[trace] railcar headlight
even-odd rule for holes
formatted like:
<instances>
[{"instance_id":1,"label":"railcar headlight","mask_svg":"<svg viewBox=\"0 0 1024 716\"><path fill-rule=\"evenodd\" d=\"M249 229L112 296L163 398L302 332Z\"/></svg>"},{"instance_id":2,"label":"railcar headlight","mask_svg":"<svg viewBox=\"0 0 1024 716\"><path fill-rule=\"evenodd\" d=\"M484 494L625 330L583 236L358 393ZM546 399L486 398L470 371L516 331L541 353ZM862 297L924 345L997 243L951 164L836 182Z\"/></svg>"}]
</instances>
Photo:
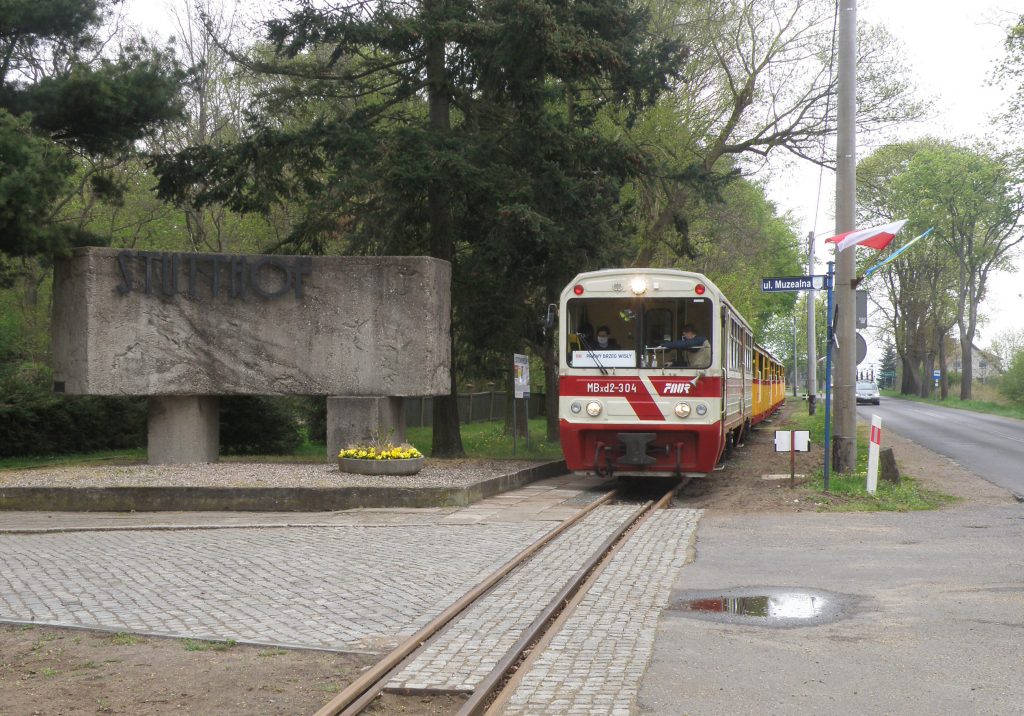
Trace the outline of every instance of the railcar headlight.
<instances>
[{"instance_id":1,"label":"railcar headlight","mask_svg":"<svg viewBox=\"0 0 1024 716\"><path fill-rule=\"evenodd\" d=\"M702 416L706 416L708 409L706 405L702 403L698 403L696 406L696 411L697 415Z\"/></svg>"},{"instance_id":2,"label":"railcar headlight","mask_svg":"<svg viewBox=\"0 0 1024 716\"><path fill-rule=\"evenodd\" d=\"M582 404L578 401L573 401L570 406L570 411L574 414L579 414L582 409Z\"/></svg>"},{"instance_id":3,"label":"railcar headlight","mask_svg":"<svg viewBox=\"0 0 1024 716\"><path fill-rule=\"evenodd\" d=\"M636 295L642 295L646 292L648 287L646 279L639 277L634 277L630 283L630 290Z\"/></svg>"},{"instance_id":4,"label":"railcar headlight","mask_svg":"<svg viewBox=\"0 0 1024 716\"><path fill-rule=\"evenodd\" d=\"M674 411L676 415L680 418L685 418L689 416L691 411L690 405L684 402L680 402L675 405Z\"/></svg>"},{"instance_id":5,"label":"railcar headlight","mask_svg":"<svg viewBox=\"0 0 1024 716\"><path fill-rule=\"evenodd\" d=\"M596 417L600 415L602 411L602 406L600 402L592 401L587 404L586 409L587 414L592 417Z\"/></svg>"}]
</instances>

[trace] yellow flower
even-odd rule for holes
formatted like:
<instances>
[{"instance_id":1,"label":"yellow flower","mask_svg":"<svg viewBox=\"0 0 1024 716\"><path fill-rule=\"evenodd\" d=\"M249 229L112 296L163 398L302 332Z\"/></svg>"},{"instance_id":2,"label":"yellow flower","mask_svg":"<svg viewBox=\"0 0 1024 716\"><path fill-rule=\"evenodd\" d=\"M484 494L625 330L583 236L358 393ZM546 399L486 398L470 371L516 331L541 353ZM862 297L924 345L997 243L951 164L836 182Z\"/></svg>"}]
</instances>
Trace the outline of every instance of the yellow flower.
<instances>
[{"instance_id":1,"label":"yellow flower","mask_svg":"<svg viewBox=\"0 0 1024 716\"><path fill-rule=\"evenodd\" d=\"M357 445L344 448L339 451L338 457L347 458L385 460L392 460L403 459L420 458L424 456L415 448L408 445L396 445L390 443L382 445Z\"/></svg>"}]
</instances>

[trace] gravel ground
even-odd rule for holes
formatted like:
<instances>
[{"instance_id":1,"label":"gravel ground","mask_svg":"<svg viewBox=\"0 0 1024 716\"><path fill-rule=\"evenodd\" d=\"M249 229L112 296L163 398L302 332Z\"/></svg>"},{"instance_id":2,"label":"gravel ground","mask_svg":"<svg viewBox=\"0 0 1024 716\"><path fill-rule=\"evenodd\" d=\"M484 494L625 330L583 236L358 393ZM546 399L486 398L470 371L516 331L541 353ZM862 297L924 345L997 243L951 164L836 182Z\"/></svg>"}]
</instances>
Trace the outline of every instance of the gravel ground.
<instances>
[{"instance_id":1,"label":"gravel ground","mask_svg":"<svg viewBox=\"0 0 1024 716\"><path fill-rule=\"evenodd\" d=\"M503 460L428 460L421 472L412 476L365 476L342 472L333 464L285 463L243 463L233 462L186 465L150 465L146 464L58 467L0 471L0 487L135 487L144 486L219 487L352 487L375 486L421 488L448 487L462 487L543 464L543 462Z\"/></svg>"}]
</instances>

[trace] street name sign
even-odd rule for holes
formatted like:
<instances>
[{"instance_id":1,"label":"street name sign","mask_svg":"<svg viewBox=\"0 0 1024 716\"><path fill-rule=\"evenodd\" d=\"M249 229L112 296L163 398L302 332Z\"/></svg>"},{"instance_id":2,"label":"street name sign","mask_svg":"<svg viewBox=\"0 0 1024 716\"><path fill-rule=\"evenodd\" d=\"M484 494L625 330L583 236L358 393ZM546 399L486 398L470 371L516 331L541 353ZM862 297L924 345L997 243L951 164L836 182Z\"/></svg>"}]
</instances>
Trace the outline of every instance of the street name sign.
<instances>
[{"instance_id":1,"label":"street name sign","mask_svg":"<svg viewBox=\"0 0 1024 716\"><path fill-rule=\"evenodd\" d=\"M813 275L809 276L779 277L761 278L762 284L761 288L762 292L777 292L794 291L821 290L825 288L827 276L823 275Z\"/></svg>"}]
</instances>

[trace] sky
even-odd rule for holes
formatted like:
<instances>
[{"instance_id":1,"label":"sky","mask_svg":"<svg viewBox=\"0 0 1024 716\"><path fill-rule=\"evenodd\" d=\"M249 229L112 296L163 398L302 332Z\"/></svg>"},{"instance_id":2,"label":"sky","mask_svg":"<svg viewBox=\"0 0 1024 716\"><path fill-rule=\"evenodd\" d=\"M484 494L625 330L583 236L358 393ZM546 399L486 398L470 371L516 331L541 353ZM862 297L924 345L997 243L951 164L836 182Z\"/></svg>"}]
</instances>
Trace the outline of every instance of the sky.
<instances>
[{"instance_id":1,"label":"sky","mask_svg":"<svg viewBox=\"0 0 1024 716\"><path fill-rule=\"evenodd\" d=\"M1020 3L1009 0L859 0L857 4L858 21L884 25L901 44L921 99L928 100L929 110L924 120L902 128L893 139L906 140L927 135L953 140L981 138L993 131L988 119L999 110L1006 92L988 85L989 75L1002 57L1006 28L1021 11ZM816 257L821 263L834 255L822 241L834 233L835 173L827 171L823 174L808 162L782 162L777 160L770 164L766 178L768 194L782 210L792 212L802 236L816 230ZM1002 330L1024 330L1024 251L1014 261L1020 273L995 275L990 294L982 304L982 313L988 316L989 324L981 328L976 344L984 348ZM857 159L866 157L878 140L858 137ZM880 349L868 335L869 355L861 367L880 361ZM898 234L896 245L914 237ZM816 199L820 175L822 186L820 201ZM912 251L924 248L921 241Z\"/></svg>"}]
</instances>

